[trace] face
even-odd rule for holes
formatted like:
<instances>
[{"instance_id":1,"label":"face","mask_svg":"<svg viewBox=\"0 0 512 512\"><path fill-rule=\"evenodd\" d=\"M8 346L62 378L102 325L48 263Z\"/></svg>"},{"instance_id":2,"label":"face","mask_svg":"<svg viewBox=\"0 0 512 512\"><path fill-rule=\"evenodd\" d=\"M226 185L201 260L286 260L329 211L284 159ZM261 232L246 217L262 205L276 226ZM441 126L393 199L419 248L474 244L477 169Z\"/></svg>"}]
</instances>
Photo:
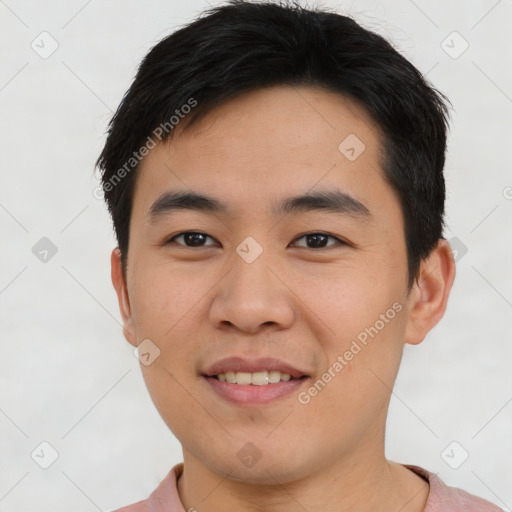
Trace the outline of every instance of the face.
<instances>
[{"instance_id":1,"label":"face","mask_svg":"<svg viewBox=\"0 0 512 512\"><path fill-rule=\"evenodd\" d=\"M153 148L141 164L134 193L126 278L121 276L118 252L113 255L113 277L119 297L128 341L136 346L145 340L148 365L140 363L148 390L159 412L186 452L216 473L231 474L231 478L257 483L268 482L271 474L282 482L296 480L341 460L361 460L382 444L390 392L399 367L404 341L421 341L423 334L411 328L415 302L426 296L420 291L407 295L407 260L402 213L396 195L384 179L379 129L363 108L349 99L315 88L275 87L246 94L216 109L188 131L178 132L170 143ZM267 385L228 383L206 375L231 370L285 370L295 368L298 378ZM206 196L210 199L177 201L179 193ZM214 365L228 357L241 358L243 364ZM267 375L249 375L256 382ZM241 381L248 375L233 375Z\"/></svg>"}]
</instances>

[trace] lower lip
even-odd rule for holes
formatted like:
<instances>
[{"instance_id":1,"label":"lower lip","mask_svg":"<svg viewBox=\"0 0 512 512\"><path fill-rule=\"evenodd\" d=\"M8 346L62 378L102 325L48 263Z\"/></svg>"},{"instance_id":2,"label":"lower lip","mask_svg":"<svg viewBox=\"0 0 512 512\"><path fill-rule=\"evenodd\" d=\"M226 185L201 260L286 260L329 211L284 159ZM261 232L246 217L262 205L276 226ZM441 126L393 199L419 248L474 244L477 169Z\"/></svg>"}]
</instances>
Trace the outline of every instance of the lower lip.
<instances>
[{"instance_id":1,"label":"lower lip","mask_svg":"<svg viewBox=\"0 0 512 512\"><path fill-rule=\"evenodd\" d=\"M263 385L246 385L234 384L219 380L213 377L203 377L215 392L227 401L240 405L250 405L265 404L287 395L298 392L299 388L305 385L309 378L304 378Z\"/></svg>"}]
</instances>

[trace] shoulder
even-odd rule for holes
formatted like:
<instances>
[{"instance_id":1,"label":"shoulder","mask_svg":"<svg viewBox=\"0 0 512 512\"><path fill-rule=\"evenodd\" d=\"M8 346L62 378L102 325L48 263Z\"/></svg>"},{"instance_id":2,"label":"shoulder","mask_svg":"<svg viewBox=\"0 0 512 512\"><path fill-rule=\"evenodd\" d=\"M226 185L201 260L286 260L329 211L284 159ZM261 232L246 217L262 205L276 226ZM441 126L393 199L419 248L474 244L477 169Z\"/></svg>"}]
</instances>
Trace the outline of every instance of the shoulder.
<instances>
[{"instance_id":1,"label":"shoulder","mask_svg":"<svg viewBox=\"0 0 512 512\"><path fill-rule=\"evenodd\" d=\"M177 481L183 470L183 463L179 463L172 468L166 476L148 498L127 506L117 509L111 512L183 512L183 508L179 496L177 488Z\"/></svg>"},{"instance_id":2,"label":"shoulder","mask_svg":"<svg viewBox=\"0 0 512 512\"><path fill-rule=\"evenodd\" d=\"M121 508L120 508L113 511L111 512L150 512L150 509L148 505L148 500L142 500L138 502Z\"/></svg>"},{"instance_id":3,"label":"shoulder","mask_svg":"<svg viewBox=\"0 0 512 512\"><path fill-rule=\"evenodd\" d=\"M404 466L429 481L430 489L427 503L424 512L503 512L503 510L494 504L460 489L446 485L437 475L426 470L418 466L408 465Z\"/></svg>"}]
</instances>

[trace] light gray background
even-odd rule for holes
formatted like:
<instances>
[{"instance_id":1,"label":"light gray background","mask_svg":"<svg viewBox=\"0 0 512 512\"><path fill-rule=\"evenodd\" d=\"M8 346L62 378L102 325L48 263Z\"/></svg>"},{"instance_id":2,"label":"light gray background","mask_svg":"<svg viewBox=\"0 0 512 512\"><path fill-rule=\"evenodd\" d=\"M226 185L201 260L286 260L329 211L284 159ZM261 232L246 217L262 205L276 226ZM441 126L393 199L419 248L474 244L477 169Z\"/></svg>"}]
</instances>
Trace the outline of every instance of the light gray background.
<instances>
[{"instance_id":1,"label":"light gray background","mask_svg":"<svg viewBox=\"0 0 512 512\"><path fill-rule=\"evenodd\" d=\"M202 11L210 3L202 0L184 1L68 0L52 1L0 0L0 59L1 160L0 219L2 235L0 290L1 353L0 438L0 511L106 511L146 497L181 458L181 447L160 418L147 393L131 346L123 339L115 293L110 283L109 253L115 242L105 205L92 194L98 183L93 167L103 143L106 125L132 80L140 60L158 40ZM448 239L457 238L468 250L457 262L458 273L445 318L419 347L407 347L391 404L387 438L387 457L403 463L418 464L438 474L446 482L479 495L510 511L512 504L512 385L510 328L512 324L512 245L510 228L512 215L511 131L512 115L512 30L512 0L458 1L398 0L394 2L358 1L327 1L322 4L354 15L361 23L389 38L454 104L446 170ZM59 249L45 264L32 253L32 246L47 236ZM40 463L49 460L50 449L38 447L43 440L51 444L60 456L48 469L43 469L30 457L35 448ZM51 49L51 40L40 35L45 30L58 42L58 49L45 60L31 48L32 42L42 52ZM460 444L444 453L453 466L466 449L470 457L457 469L452 469L440 454L454 440ZM466 41L470 47L455 59Z\"/></svg>"}]
</instances>

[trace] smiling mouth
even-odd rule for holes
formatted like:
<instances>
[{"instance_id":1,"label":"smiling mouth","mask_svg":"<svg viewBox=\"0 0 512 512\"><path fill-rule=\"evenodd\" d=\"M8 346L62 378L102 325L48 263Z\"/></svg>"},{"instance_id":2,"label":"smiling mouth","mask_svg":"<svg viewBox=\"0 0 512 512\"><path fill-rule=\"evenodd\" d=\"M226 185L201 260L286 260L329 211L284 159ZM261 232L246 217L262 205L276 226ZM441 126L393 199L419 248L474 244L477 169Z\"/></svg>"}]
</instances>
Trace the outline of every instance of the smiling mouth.
<instances>
[{"instance_id":1,"label":"smiling mouth","mask_svg":"<svg viewBox=\"0 0 512 512\"><path fill-rule=\"evenodd\" d=\"M263 386L271 384L275 384L281 382L286 382L292 380L299 380L307 377L305 376L294 378L289 374L278 371L260 371L258 372L230 372L220 373L211 377L221 381L226 382L231 384Z\"/></svg>"},{"instance_id":2,"label":"smiling mouth","mask_svg":"<svg viewBox=\"0 0 512 512\"><path fill-rule=\"evenodd\" d=\"M206 383L209 384L210 388L217 396L226 401L239 407L255 407L273 403L276 400L292 396L297 393L305 385L310 378L306 375L299 377L292 377L288 374L283 374L278 371L263 371L254 373L244 372L228 372L212 375L202 375ZM230 383L228 378L235 381Z\"/></svg>"}]
</instances>

